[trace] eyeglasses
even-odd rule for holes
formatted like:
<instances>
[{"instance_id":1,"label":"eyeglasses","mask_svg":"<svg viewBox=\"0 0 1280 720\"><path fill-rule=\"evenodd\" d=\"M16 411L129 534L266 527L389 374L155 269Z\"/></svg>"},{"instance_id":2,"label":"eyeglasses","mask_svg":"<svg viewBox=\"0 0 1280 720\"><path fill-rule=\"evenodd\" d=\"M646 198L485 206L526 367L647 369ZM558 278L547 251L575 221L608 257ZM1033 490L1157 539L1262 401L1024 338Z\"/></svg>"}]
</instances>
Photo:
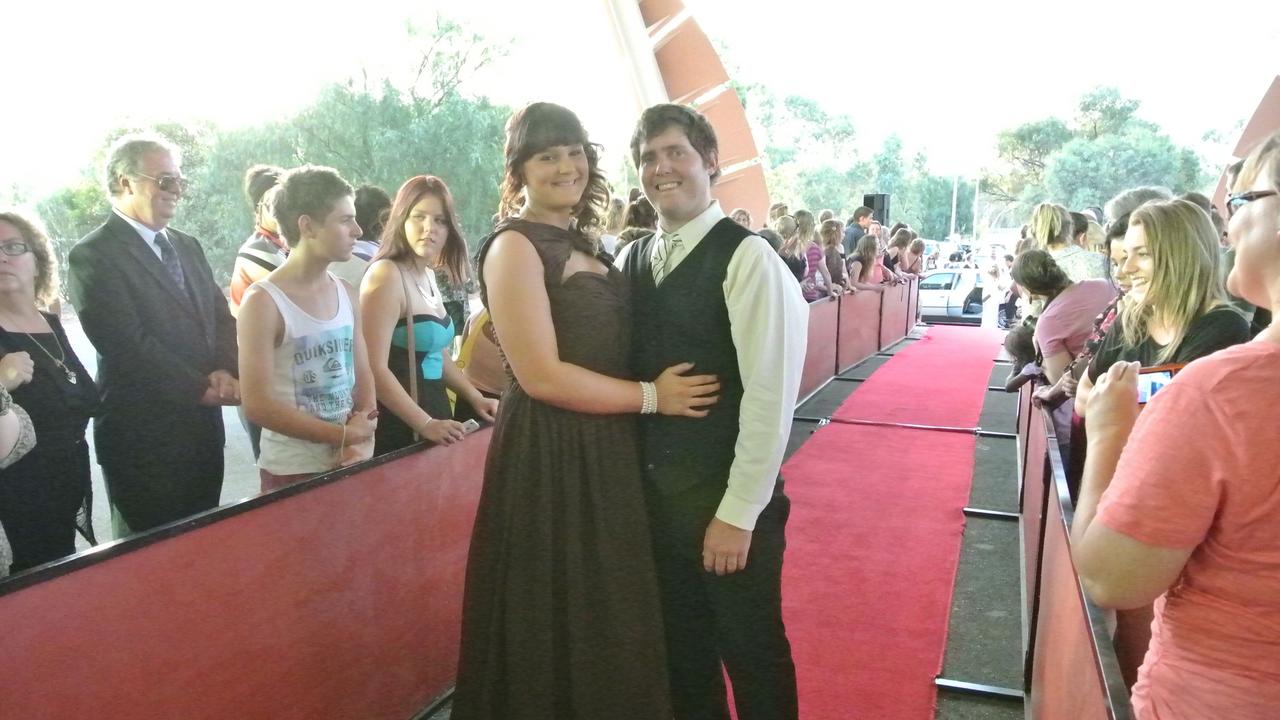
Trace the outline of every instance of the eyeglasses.
<instances>
[{"instance_id":1,"label":"eyeglasses","mask_svg":"<svg viewBox=\"0 0 1280 720\"><path fill-rule=\"evenodd\" d=\"M155 181L160 190L171 193L180 194L187 192L190 187L190 182L187 178L169 175L162 175L158 177L154 177L140 173L133 173L138 176Z\"/></svg>"},{"instance_id":2,"label":"eyeglasses","mask_svg":"<svg viewBox=\"0 0 1280 720\"><path fill-rule=\"evenodd\" d=\"M26 243L20 242L13 242L0 244L0 252L7 256L20 256L27 253L31 248Z\"/></svg>"},{"instance_id":3,"label":"eyeglasses","mask_svg":"<svg viewBox=\"0 0 1280 720\"><path fill-rule=\"evenodd\" d=\"M1228 220L1232 217L1237 210L1250 202L1267 197L1280 194L1280 192L1273 190L1260 190L1258 191L1250 191L1232 195L1226 200L1226 205Z\"/></svg>"}]
</instances>

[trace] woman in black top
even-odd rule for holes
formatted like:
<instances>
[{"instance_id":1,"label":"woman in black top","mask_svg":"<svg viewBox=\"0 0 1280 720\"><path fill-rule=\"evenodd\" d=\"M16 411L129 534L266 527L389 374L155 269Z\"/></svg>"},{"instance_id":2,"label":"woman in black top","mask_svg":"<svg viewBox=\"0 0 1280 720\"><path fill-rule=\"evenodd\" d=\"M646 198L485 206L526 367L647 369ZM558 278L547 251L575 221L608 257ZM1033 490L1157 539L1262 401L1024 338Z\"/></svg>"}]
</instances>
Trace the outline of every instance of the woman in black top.
<instances>
[{"instance_id":1,"label":"woman in black top","mask_svg":"<svg viewBox=\"0 0 1280 720\"><path fill-rule=\"evenodd\" d=\"M15 573L75 553L75 532L78 528L91 543L95 541L89 519L91 491L88 447L85 441L85 428L98 403L98 393L94 382L75 355L56 315L38 312L37 304L55 296L56 272L49 241L34 223L14 213L0 213L0 381L10 392L14 401L27 410L35 427L36 445L26 456L0 472L0 517L14 555L9 571Z\"/></svg>"},{"instance_id":2,"label":"woman in black top","mask_svg":"<svg viewBox=\"0 0 1280 720\"><path fill-rule=\"evenodd\" d=\"M1145 366L1188 362L1249 339L1249 322L1227 304L1220 271L1217 233L1207 215L1200 208L1182 199L1145 204L1131 214L1124 240L1126 255L1123 269L1132 286L1110 331L1096 352L1076 391L1076 410L1082 417L1094 382L1117 361L1138 362Z\"/></svg>"}]
</instances>

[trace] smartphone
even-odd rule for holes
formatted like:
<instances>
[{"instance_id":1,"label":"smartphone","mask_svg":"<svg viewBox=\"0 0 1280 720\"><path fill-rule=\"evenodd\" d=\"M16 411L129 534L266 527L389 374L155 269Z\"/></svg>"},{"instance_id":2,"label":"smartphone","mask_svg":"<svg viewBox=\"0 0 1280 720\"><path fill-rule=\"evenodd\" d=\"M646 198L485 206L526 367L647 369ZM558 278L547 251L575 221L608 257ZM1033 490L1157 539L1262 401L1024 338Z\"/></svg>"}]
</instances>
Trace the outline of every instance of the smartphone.
<instances>
[{"instance_id":1,"label":"smartphone","mask_svg":"<svg viewBox=\"0 0 1280 720\"><path fill-rule=\"evenodd\" d=\"M462 424L464 434L469 434L479 429L480 427L479 423L474 419L469 419Z\"/></svg>"},{"instance_id":2,"label":"smartphone","mask_svg":"<svg viewBox=\"0 0 1280 720\"><path fill-rule=\"evenodd\" d=\"M1138 377L1138 401L1140 405L1144 405L1171 381L1175 374L1185 365L1179 364L1163 365L1140 369Z\"/></svg>"}]
</instances>

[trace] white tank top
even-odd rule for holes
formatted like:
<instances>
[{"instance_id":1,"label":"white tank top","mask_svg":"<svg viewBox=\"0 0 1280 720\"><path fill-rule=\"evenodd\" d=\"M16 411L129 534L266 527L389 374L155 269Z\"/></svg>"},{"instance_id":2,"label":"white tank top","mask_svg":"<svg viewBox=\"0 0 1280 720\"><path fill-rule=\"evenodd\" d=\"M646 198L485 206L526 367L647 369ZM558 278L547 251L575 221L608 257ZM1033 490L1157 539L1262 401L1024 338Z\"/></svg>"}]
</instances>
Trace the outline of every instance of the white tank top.
<instances>
[{"instance_id":1,"label":"white tank top","mask_svg":"<svg viewBox=\"0 0 1280 720\"><path fill-rule=\"evenodd\" d=\"M332 274L327 274L338 296L338 310L332 318L325 320L317 319L297 306L282 290L265 278L256 283L272 297L283 319L284 329L280 346L274 349L270 393L275 401L290 405L308 415L327 422L345 424L353 406L354 370L354 317L348 292ZM321 473L337 467L338 449L329 445L286 436L264 427L261 437L258 466L276 475Z\"/></svg>"}]
</instances>

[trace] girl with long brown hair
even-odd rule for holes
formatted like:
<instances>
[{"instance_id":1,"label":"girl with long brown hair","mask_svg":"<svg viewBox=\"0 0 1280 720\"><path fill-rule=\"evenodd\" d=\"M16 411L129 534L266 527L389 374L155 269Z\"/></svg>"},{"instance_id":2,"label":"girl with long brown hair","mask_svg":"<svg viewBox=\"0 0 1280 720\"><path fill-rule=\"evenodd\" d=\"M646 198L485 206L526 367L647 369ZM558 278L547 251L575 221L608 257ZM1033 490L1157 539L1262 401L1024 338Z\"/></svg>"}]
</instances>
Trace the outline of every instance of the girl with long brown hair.
<instances>
[{"instance_id":1,"label":"girl with long brown hair","mask_svg":"<svg viewBox=\"0 0 1280 720\"><path fill-rule=\"evenodd\" d=\"M408 446L420 438L448 445L464 436L462 425L456 421L445 389L449 389L481 419L493 421L498 401L484 397L454 363L450 350L455 335L461 331L446 309L446 299L437 281L437 268L460 277L466 266L466 244L459 231L451 193L445 183L437 177L419 175L405 182L396 194L378 250L361 284L360 311L376 387L381 419L376 432L375 454L382 454Z\"/></svg>"}]
</instances>

